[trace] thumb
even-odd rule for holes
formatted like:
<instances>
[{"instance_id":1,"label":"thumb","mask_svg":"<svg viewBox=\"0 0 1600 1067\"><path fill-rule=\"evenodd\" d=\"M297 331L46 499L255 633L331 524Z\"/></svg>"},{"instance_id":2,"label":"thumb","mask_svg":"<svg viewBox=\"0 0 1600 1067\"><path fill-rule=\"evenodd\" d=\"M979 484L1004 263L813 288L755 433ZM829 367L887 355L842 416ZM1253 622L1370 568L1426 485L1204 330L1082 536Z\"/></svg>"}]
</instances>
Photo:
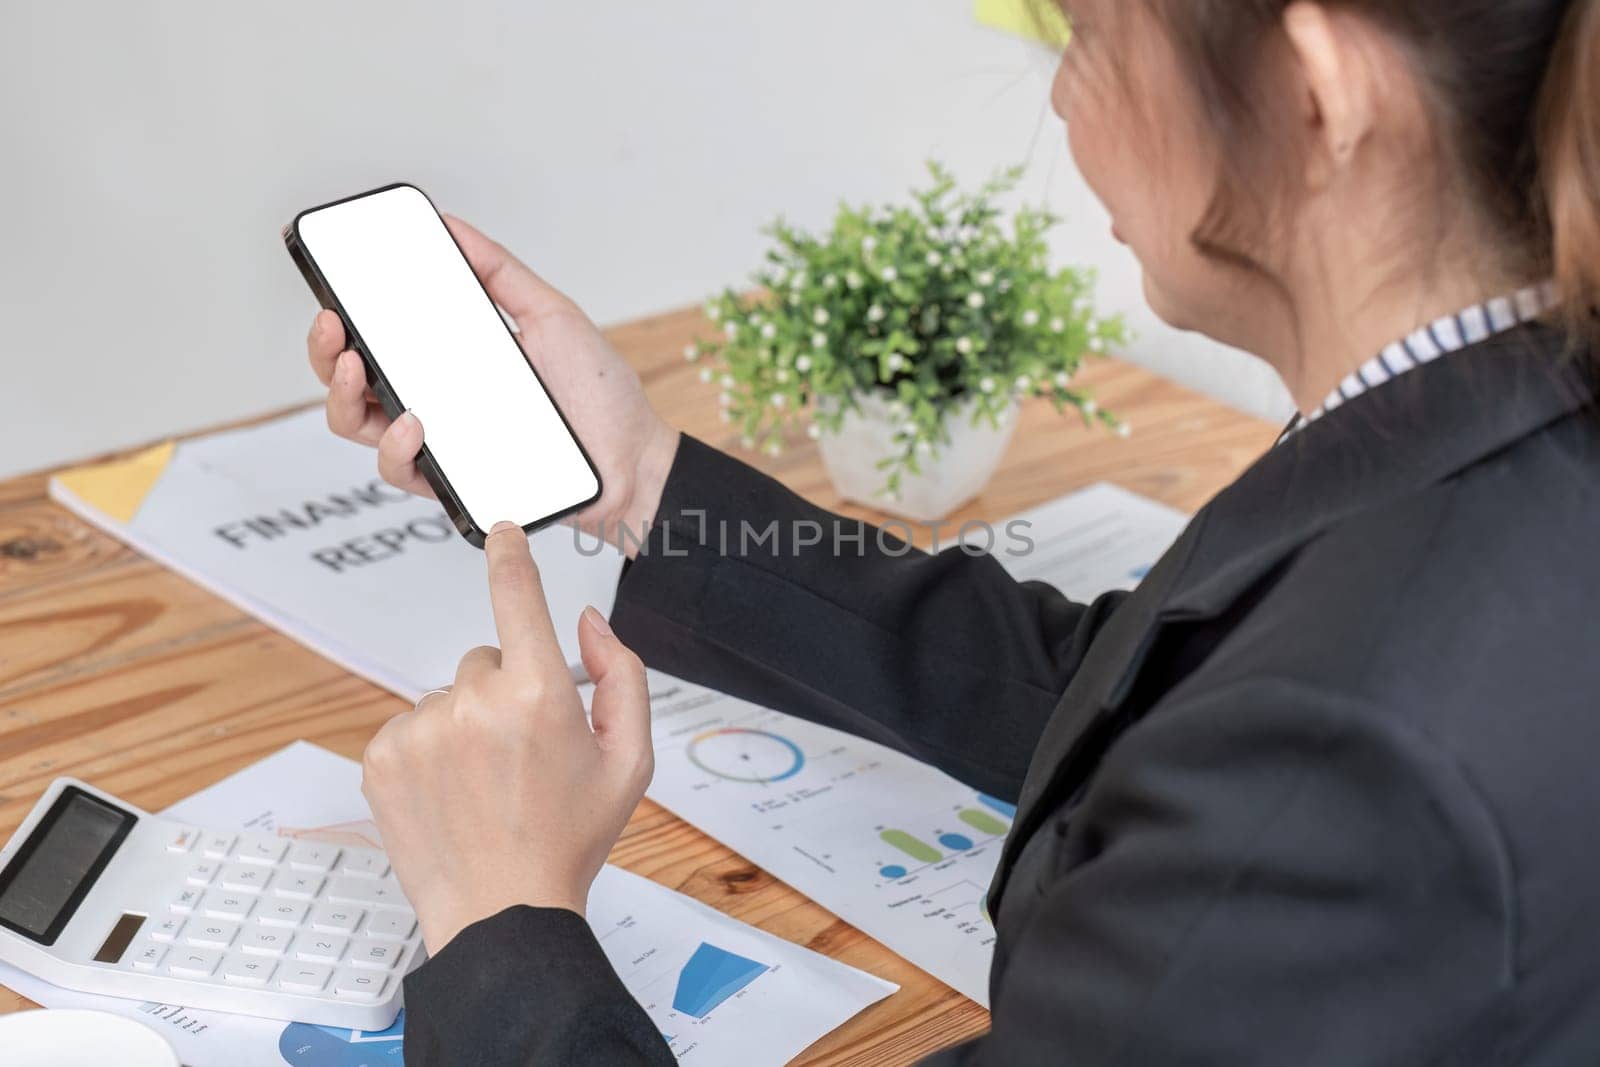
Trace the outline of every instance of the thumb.
<instances>
[{"instance_id":1,"label":"thumb","mask_svg":"<svg viewBox=\"0 0 1600 1067\"><path fill-rule=\"evenodd\" d=\"M603 751L609 756L649 758L653 751L650 729L649 693L644 666L637 656L616 637L601 614L592 606L585 609L579 624L580 651L585 668L594 683L591 717L593 729Z\"/></svg>"}]
</instances>

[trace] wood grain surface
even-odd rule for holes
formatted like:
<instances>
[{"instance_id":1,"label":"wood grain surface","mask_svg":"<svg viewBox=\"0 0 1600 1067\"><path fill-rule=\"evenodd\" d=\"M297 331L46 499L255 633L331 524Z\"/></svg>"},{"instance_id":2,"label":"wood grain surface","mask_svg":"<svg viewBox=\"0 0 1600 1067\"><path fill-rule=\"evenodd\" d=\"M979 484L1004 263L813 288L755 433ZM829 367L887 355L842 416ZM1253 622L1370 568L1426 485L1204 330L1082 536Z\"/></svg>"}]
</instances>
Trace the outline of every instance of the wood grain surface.
<instances>
[{"instance_id":1,"label":"wood grain surface","mask_svg":"<svg viewBox=\"0 0 1600 1067\"><path fill-rule=\"evenodd\" d=\"M302 737L355 759L384 719L408 705L346 672L80 521L45 496L49 471L0 482L0 841L9 836L53 777L79 776L148 810L159 810ZM946 521L944 541L967 519L997 520L1095 482L1109 481L1187 511L1197 509L1269 446L1277 429L1117 360L1101 360L1084 369L1080 382L1135 427L1127 440L1031 401L1001 471L980 498ZM805 1064L902 1064L986 1029L986 1011L651 802L643 802L611 856L614 862L770 932L896 982L902 990L815 1044L797 1062ZM738 449L732 430L717 419L716 386L704 384L680 355L689 338L707 329L697 310L645 318L607 332L640 371L654 403L673 424L720 448ZM799 437L781 458L742 456L815 501L857 517L882 518L861 506L840 507L813 445ZM22 997L0 988L0 1013L30 1006Z\"/></svg>"}]
</instances>

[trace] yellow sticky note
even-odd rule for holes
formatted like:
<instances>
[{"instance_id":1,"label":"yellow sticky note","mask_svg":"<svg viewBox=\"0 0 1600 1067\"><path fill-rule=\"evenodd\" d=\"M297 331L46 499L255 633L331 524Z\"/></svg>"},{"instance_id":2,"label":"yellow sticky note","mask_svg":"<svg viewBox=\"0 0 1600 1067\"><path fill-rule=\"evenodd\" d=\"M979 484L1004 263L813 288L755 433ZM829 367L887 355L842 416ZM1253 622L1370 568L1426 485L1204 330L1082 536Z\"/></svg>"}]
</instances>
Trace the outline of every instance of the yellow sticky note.
<instances>
[{"instance_id":1,"label":"yellow sticky note","mask_svg":"<svg viewBox=\"0 0 1600 1067\"><path fill-rule=\"evenodd\" d=\"M139 452L128 459L62 472L55 479L81 500L121 524L131 522L139 507L168 465L175 451L176 442L170 441Z\"/></svg>"},{"instance_id":2,"label":"yellow sticky note","mask_svg":"<svg viewBox=\"0 0 1600 1067\"><path fill-rule=\"evenodd\" d=\"M1070 38L1070 28L1058 5L1052 0L975 0L975 14L980 23L1041 41L1053 47L1065 47Z\"/></svg>"}]
</instances>

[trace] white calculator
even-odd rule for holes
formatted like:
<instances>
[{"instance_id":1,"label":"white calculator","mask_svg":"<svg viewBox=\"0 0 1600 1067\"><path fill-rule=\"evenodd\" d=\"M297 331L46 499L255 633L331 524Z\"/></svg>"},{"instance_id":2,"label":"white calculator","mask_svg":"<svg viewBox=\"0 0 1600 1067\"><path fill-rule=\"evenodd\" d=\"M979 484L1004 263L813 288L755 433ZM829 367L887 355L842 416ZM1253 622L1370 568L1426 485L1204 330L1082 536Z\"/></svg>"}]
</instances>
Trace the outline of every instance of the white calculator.
<instances>
[{"instance_id":1,"label":"white calculator","mask_svg":"<svg viewBox=\"0 0 1600 1067\"><path fill-rule=\"evenodd\" d=\"M57 778L0 853L0 959L60 988L351 1029L380 1030L391 1025L402 1004L402 978L424 959L418 926L382 851L262 834L211 831L147 814L80 781Z\"/></svg>"}]
</instances>

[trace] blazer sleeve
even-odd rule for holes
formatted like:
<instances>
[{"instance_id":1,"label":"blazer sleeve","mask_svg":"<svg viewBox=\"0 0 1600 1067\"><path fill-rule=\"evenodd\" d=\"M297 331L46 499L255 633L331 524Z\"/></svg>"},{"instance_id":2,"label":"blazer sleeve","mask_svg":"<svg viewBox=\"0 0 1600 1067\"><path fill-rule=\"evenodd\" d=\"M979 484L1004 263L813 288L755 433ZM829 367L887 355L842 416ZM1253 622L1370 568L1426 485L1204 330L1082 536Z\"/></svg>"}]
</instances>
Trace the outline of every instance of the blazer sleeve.
<instances>
[{"instance_id":1,"label":"blazer sleeve","mask_svg":"<svg viewBox=\"0 0 1600 1067\"><path fill-rule=\"evenodd\" d=\"M887 744L992 794L1014 801L1041 731L1094 635L1125 594L1109 594L1088 605L1075 603L1043 583L1017 582L991 555L957 547L931 555L909 546L909 528L890 523L881 528L819 509L755 470L685 434L667 482L655 527L620 582L611 625L651 666L727 693ZM996 531L997 551L1013 544L1006 531Z\"/></svg>"},{"instance_id":2,"label":"blazer sleeve","mask_svg":"<svg viewBox=\"0 0 1600 1067\"><path fill-rule=\"evenodd\" d=\"M1392 715L1266 677L1158 707L1113 746L1069 823L1039 831L1050 854L1037 885L1013 885L998 907L1007 962L995 987L990 1035L934 1057L940 1067L1070 1063L1075 1067L1180 1063L1194 1067L1502 1062L1491 1050L1496 1010L1503 1009L1514 975L1514 904L1509 853L1488 807L1453 759ZM1007 929L1005 912L1015 906L1021 926Z\"/></svg>"},{"instance_id":3,"label":"blazer sleeve","mask_svg":"<svg viewBox=\"0 0 1600 1067\"><path fill-rule=\"evenodd\" d=\"M405 978L404 1060L407 1067L536 1067L558 1064L568 1067L671 1067L677 1061L646 1013L623 986L584 919L571 910L515 906L464 929L443 950Z\"/></svg>"}]
</instances>

